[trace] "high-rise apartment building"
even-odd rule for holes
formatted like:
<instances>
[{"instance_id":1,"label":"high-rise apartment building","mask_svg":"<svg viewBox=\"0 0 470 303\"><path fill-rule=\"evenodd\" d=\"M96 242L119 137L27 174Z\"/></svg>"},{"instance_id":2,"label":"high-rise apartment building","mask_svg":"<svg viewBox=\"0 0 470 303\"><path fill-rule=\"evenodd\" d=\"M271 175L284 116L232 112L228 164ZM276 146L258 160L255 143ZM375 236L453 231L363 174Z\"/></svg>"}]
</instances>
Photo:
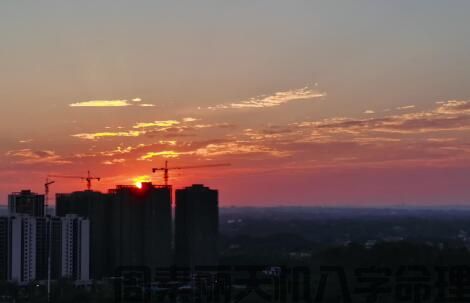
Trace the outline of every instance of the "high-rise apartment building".
<instances>
[{"instance_id":1,"label":"high-rise apartment building","mask_svg":"<svg viewBox=\"0 0 470 303\"><path fill-rule=\"evenodd\" d=\"M89 220L79 217L76 215L67 215L61 219L62 226L61 233L62 237L61 246L61 276L69 278L73 280L87 281L90 277L89 273L90 269L90 224Z\"/></svg>"},{"instance_id":2,"label":"high-rise apartment building","mask_svg":"<svg viewBox=\"0 0 470 303\"><path fill-rule=\"evenodd\" d=\"M202 185L193 185L182 189L176 190L175 229L175 260L176 264L184 266L204 266L217 265L218 259L218 192Z\"/></svg>"},{"instance_id":3,"label":"high-rise apartment building","mask_svg":"<svg viewBox=\"0 0 470 303\"><path fill-rule=\"evenodd\" d=\"M113 270L111 262L112 258L111 254L113 248L111 244L111 223L110 219L111 211L111 202L112 195L102 193L93 191L80 191L72 193L56 195L56 215L60 217L64 217L69 214L73 214L90 220L90 276L94 279L99 279L112 274Z\"/></svg>"},{"instance_id":4,"label":"high-rise apartment building","mask_svg":"<svg viewBox=\"0 0 470 303\"><path fill-rule=\"evenodd\" d=\"M11 217L10 226L10 235L11 239L9 247L10 262L9 275L9 280L15 281L21 284L27 283L36 279L36 275L37 269L36 265L37 257L37 224L35 217L24 215L18 215L20 216Z\"/></svg>"},{"instance_id":5,"label":"high-rise apartment building","mask_svg":"<svg viewBox=\"0 0 470 303\"><path fill-rule=\"evenodd\" d=\"M44 195L39 194L35 193L30 190L21 190L23 191L11 193L8 197L8 207L10 214L24 214L37 217L44 216L44 207L45 199Z\"/></svg>"},{"instance_id":6,"label":"high-rise apartment building","mask_svg":"<svg viewBox=\"0 0 470 303\"><path fill-rule=\"evenodd\" d=\"M134 186L119 186L109 192L112 196L111 210L112 235L113 264L115 268L119 266L139 266L144 265L153 268L157 266L169 266L172 260L171 247L172 232L171 207L171 187L167 186L156 186L149 182L147 183L142 183L141 189Z\"/></svg>"},{"instance_id":7,"label":"high-rise apartment building","mask_svg":"<svg viewBox=\"0 0 470 303\"><path fill-rule=\"evenodd\" d=\"M16 215L0 217L0 280L14 281L20 284L26 284L38 280L46 280L48 276L48 266L49 246L51 255L51 280L65 277L77 280L89 280L89 221L75 216L68 216L64 218L50 217L35 217L27 215Z\"/></svg>"},{"instance_id":8,"label":"high-rise apartment building","mask_svg":"<svg viewBox=\"0 0 470 303\"><path fill-rule=\"evenodd\" d=\"M8 280L9 274L10 259L9 246L11 234L10 233L10 222L9 217L0 217L0 280Z\"/></svg>"},{"instance_id":9,"label":"high-rise apartment building","mask_svg":"<svg viewBox=\"0 0 470 303\"><path fill-rule=\"evenodd\" d=\"M120 266L143 265L151 267L160 266L169 266L172 262L171 242L172 238L171 201L171 188L166 186L156 186L151 183L143 183L140 189L134 186L119 186L106 194L90 191L76 192L69 194L57 194L56 199L56 214L62 218L68 214L74 214L90 219L90 247L91 277L97 279L113 275L116 268Z\"/></svg>"}]
</instances>

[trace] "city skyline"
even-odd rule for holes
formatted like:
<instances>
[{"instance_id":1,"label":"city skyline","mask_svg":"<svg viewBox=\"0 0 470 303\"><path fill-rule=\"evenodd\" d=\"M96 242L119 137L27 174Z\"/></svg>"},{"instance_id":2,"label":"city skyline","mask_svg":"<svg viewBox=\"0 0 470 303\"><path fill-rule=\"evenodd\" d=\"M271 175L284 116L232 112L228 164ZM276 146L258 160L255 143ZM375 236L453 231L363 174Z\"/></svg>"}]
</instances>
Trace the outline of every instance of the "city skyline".
<instances>
[{"instance_id":1,"label":"city skyline","mask_svg":"<svg viewBox=\"0 0 470 303\"><path fill-rule=\"evenodd\" d=\"M202 183L220 190L220 206L324 205L448 205L470 203L468 186L470 171L469 135L470 127L470 94L468 86L470 75L470 42L468 38L467 14L470 3L460 0L450 4L437 1L418 2L400 1L376 3L368 0L364 4L267 1L252 3L223 3L204 0L205 4L146 1L106 1L100 2L63 3L52 1L25 4L14 2L0 4L1 65L0 116L0 203L6 204L8 193L28 189L42 194L44 181L48 174L85 176L88 170L103 179L93 183L93 189L104 191L118 184L134 184L147 181L163 185L163 173L151 171L168 160L170 166L210 165L216 163L231 163L229 167L176 171L170 175L170 183L176 188ZM79 180L60 179L51 188L51 194L84 190L87 184Z\"/></svg>"},{"instance_id":2,"label":"city skyline","mask_svg":"<svg viewBox=\"0 0 470 303\"><path fill-rule=\"evenodd\" d=\"M132 186L118 186L107 193L100 193L89 190L57 195L57 204L54 212L46 213L45 196L27 190L11 193L9 197L8 214L0 216L0 279L26 284L36 280L56 279L66 277L79 281L85 281L113 276L119 268L129 266L168 267L172 265L197 266L218 265L219 208L218 203L218 191L200 184L176 190L175 195L175 212L172 211L172 187L142 183L140 187Z\"/></svg>"}]
</instances>

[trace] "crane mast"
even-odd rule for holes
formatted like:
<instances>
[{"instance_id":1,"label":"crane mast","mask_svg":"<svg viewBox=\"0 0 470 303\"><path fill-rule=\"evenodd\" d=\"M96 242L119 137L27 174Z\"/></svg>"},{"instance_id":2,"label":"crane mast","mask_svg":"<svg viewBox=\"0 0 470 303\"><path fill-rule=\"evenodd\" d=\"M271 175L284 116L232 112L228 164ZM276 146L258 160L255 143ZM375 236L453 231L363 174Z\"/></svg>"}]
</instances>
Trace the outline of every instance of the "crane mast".
<instances>
[{"instance_id":1,"label":"crane mast","mask_svg":"<svg viewBox=\"0 0 470 303\"><path fill-rule=\"evenodd\" d=\"M50 217L49 216L48 223L47 235L48 239L48 253L47 258L48 256L47 265L47 302L50 302L51 296L50 297L51 291L51 265L52 233L52 218ZM45 192L45 213L46 217L48 215L49 203L49 199L50 185L54 184L56 182L48 178L50 177L46 177L46 180L44 184Z\"/></svg>"},{"instance_id":2,"label":"crane mast","mask_svg":"<svg viewBox=\"0 0 470 303\"><path fill-rule=\"evenodd\" d=\"M55 181L51 180L47 177L45 183L44 182L45 194L45 213L47 216L49 198L50 186L51 185L55 183Z\"/></svg>"}]
</instances>

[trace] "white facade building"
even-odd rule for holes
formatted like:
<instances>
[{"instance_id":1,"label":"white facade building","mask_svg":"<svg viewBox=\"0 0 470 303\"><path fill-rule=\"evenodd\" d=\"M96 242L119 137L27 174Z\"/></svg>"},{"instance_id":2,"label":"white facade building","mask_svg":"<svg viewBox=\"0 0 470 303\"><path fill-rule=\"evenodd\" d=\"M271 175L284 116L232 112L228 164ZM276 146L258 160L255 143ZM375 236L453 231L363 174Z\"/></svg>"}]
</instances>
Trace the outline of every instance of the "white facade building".
<instances>
[{"instance_id":1,"label":"white facade building","mask_svg":"<svg viewBox=\"0 0 470 303\"><path fill-rule=\"evenodd\" d=\"M18 282L20 284L24 284L29 282L35 280L36 276L36 234L37 230L36 225L36 218L29 216L16 216L11 218L11 237L10 258L11 262L10 275L10 280Z\"/></svg>"},{"instance_id":2,"label":"white facade building","mask_svg":"<svg viewBox=\"0 0 470 303\"><path fill-rule=\"evenodd\" d=\"M36 280L42 280L47 278L47 266L48 242L47 228L44 228L44 224L48 224L50 218L38 218L27 215L17 215L1 217L0 232L0 276L4 279L24 285ZM78 281L89 281L90 255L90 225L89 220L73 215L54 219L57 225L57 236L61 239L52 247L53 256L58 256L50 261L57 265L57 277L63 277Z\"/></svg>"},{"instance_id":3,"label":"white facade building","mask_svg":"<svg viewBox=\"0 0 470 303\"><path fill-rule=\"evenodd\" d=\"M90 254L90 227L89 220L73 215L68 215L65 217L61 218L62 222L62 276L70 278L74 280L83 281L89 280Z\"/></svg>"}]
</instances>

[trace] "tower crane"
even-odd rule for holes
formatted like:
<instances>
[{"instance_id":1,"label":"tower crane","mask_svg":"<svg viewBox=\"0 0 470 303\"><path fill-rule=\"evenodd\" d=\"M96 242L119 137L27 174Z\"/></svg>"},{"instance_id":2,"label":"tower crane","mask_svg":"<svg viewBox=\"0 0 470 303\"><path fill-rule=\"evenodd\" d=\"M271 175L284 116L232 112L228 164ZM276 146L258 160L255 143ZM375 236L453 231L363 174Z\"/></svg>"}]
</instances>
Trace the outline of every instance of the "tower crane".
<instances>
[{"instance_id":1,"label":"tower crane","mask_svg":"<svg viewBox=\"0 0 470 303\"><path fill-rule=\"evenodd\" d=\"M164 182L165 186L168 186L169 175L169 171L172 170L191 169L200 168L219 167L230 166L230 164L228 163L209 164L205 165L185 166L177 167L168 167L168 161L165 161L165 166L163 167L152 168L152 172L154 173L157 171L163 171L164 173Z\"/></svg>"},{"instance_id":2,"label":"tower crane","mask_svg":"<svg viewBox=\"0 0 470 303\"><path fill-rule=\"evenodd\" d=\"M45 202L46 214L47 216L48 206L49 199L50 185L51 185L55 183L55 181L49 179L49 177L47 177L45 183L44 182L45 192Z\"/></svg>"},{"instance_id":3,"label":"tower crane","mask_svg":"<svg viewBox=\"0 0 470 303\"><path fill-rule=\"evenodd\" d=\"M47 302L50 302L51 286L51 253L52 243L51 245L52 239L52 225L51 218L49 218L48 223L48 256L47 267L48 265L47 280ZM54 184L55 182L54 180L50 180L48 175L45 181L44 185L45 189L45 214L47 217L49 206L49 199L50 185Z\"/></svg>"},{"instance_id":4,"label":"tower crane","mask_svg":"<svg viewBox=\"0 0 470 303\"><path fill-rule=\"evenodd\" d=\"M50 175L47 177L59 178L63 178L80 179L87 182L87 190L91 190L92 182L94 180L99 181L102 179L99 177L95 177L90 174L90 171L88 171L87 174L87 176L78 176L60 175Z\"/></svg>"}]
</instances>

